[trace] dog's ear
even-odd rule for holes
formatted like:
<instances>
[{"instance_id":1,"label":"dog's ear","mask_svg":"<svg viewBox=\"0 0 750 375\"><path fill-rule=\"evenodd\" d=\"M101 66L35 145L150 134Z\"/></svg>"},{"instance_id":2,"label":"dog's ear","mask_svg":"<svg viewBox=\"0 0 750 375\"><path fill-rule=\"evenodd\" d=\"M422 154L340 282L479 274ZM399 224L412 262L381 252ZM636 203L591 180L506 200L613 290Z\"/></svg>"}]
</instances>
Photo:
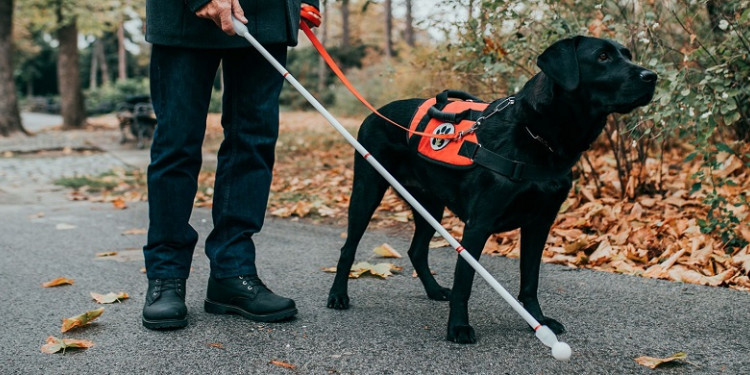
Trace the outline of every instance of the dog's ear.
<instances>
[{"instance_id":1,"label":"dog's ear","mask_svg":"<svg viewBox=\"0 0 750 375\"><path fill-rule=\"evenodd\" d=\"M564 39L554 43L543 52L537 59L537 64L542 72L567 91L572 91L578 87L580 78L576 48L581 37L577 37Z\"/></svg>"}]
</instances>

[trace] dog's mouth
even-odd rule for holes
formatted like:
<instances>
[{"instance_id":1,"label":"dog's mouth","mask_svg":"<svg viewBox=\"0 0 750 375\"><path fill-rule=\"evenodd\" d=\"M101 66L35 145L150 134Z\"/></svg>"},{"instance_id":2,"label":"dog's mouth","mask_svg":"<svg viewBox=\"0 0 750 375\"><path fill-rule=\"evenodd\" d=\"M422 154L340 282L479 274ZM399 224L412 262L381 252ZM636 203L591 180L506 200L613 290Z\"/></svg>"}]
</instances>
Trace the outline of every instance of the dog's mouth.
<instances>
[{"instance_id":1,"label":"dog's mouth","mask_svg":"<svg viewBox=\"0 0 750 375\"><path fill-rule=\"evenodd\" d=\"M615 108L614 112L624 114L630 112L635 109L639 107L644 106L648 104L652 101L655 91L653 87L645 93L638 97L634 100L627 102L629 103L619 105Z\"/></svg>"}]
</instances>

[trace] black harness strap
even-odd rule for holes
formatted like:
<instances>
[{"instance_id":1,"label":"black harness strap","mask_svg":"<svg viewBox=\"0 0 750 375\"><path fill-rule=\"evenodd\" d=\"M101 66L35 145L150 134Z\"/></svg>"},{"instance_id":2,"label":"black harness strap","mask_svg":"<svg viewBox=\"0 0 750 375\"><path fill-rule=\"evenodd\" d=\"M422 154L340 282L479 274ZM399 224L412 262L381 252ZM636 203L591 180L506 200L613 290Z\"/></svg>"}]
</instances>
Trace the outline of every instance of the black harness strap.
<instances>
[{"instance_id":1,"label":"black harness strap","mask_svg":"<svg viewBox=\"0 0 750 375\"><path fill-rule=\"evenodd\" d=\"M489 150L476 143L465 141L464 142L458 152L459 155L472 159L475 163L494 172L509 178L513 181L530 180L549 180L563 176L569 173L571 169L555 170L508 159Z\"/></svg>"}]
</instances>

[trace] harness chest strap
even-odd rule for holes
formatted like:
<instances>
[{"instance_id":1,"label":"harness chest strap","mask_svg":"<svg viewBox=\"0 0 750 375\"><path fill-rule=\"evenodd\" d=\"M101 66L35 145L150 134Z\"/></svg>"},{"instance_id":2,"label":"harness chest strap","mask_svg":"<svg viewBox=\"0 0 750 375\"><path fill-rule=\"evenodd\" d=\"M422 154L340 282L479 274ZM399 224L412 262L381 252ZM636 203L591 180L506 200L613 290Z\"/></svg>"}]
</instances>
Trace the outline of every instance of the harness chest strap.
<instances>
[{"instance_id":1,"label":"harness chest strap","mask_svg":"<svg viewBox=\"0 0 750 375\"><path fill-rule=\"evenodd\" d=\"M566 175L570 172L570 168L560 169L555 170L508 159L487 149L476 143L468 141L464 141L457 153L472 160L477 164L494 172L507 177L514 181L527 180L547 180Z\"/></svg>"}]
</instances>

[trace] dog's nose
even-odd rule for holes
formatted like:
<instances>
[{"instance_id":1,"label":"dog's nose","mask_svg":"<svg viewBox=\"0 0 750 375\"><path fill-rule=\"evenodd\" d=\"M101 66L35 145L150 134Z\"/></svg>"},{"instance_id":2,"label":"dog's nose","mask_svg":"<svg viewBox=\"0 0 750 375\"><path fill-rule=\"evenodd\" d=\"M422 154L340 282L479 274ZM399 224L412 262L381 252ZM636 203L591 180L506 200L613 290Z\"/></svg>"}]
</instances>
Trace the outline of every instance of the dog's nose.
<instances>
[{"instance_id":1,"label":"dog's nose","mask_svg":"<svg viewBox=\"0 0 750 375\"><path fill-rule=\"evenodd\" d=\"M640 72L640 78L644 81L650 83L655 82L658 78L657 74L652 71L648 70L644 70Z\"/></svg>"}]
</instances>

